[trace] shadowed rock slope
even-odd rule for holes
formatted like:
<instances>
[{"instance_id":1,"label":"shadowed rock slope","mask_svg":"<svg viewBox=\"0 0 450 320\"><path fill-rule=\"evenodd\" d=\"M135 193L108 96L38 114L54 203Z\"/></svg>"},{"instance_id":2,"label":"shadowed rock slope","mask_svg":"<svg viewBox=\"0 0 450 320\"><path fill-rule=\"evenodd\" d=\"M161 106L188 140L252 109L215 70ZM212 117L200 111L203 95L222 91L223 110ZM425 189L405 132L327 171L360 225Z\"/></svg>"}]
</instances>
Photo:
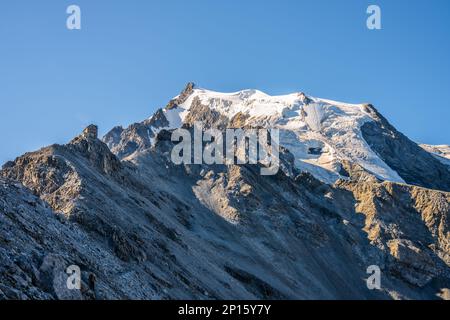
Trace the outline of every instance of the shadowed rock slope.
<instances>
[{"instance_id":1,"label":"shadowed rock slope","mask_svg":"<svg viewBox=\"0 0 450 320\"><path fill-rule=\"evenodd\" d=\"M418 145L410 140L404 135L396 130L373 106L369 105L367 109L375 118L376 122L369 122L363 125L361 129L364 138L373 150L392 168L408 183L438 190L450 191L450 173L449 166L441 162L432 154L428 152Z\"/></svg>"},{"instance_id":2,"label":"shadowed rock slope","mask_svg":"<svg viewBox=\"0 0 450 320\"><path fill-rule=\"evenodd\" d=\"M0 294L1 298L78 299L169 299L173 298L218 299L224 298L291 299L335 299L437 298L445 293L449 285L449 242L448 219L450 194L412 186L380 182L361 168L347 167L351 178L332 186L321 183L309 174L296 172L292 178L281 171L275 176L260 176L256 166L173 166L168 157L172 145L166 132L159 133L155 147L128 161L119 161L101 141L85 132L66 145L54 145L20 157L1 171L0 232ZM82 271L82 291L67 290L65 269L70 265L79 265ZM382 268L382 289L373 291L366 289L366 267L376 264Z\"/></svg>"}]
</instances>

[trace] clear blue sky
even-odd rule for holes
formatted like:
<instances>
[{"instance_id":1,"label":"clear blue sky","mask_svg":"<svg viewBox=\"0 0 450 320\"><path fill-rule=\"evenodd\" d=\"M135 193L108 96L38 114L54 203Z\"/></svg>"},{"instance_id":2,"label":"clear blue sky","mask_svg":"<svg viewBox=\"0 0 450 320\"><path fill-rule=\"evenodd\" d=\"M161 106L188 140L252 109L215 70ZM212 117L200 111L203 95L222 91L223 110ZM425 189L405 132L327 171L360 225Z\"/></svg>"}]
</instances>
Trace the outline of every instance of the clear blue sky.
<instances>
[{"instance_id":1,"label":"clear blue sky","mask_svg":"<svg viewBox=\"0 0 450 320\"><path fill-rule=\"evenodd\" d=\"M21 154L52 143L65 143L90 123L98 124L102 133L119 124L126 125L146 118L179 92L187 81L193 81L200 86L219 91L234 91L246 88L255 88L274 94L303 91L314 96L350 102L372 102L401 131L414 140L432 144L450 144L450 1L446 0L382 0L327 0L317 1L250 0L132 1L80 0L28 1L17 0L0 3L0 106L1 110L0 163ZM80 5L82 12L82 31L66 30L66 7L71 4ZM382 11L382 31L371 31L366 28L366 9L369 4L378 4Z\"/></svg>"}]
</instances>

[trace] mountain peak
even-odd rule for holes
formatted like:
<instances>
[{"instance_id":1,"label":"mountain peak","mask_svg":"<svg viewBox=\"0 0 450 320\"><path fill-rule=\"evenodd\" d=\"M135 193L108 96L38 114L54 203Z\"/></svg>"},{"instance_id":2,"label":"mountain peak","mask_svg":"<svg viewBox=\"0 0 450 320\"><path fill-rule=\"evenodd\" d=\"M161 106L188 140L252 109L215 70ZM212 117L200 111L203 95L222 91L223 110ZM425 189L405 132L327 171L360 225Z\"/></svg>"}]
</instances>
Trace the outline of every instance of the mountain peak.
<instances>
[{"instance_id":1,"label":"mountain peak","mask_svg":"<svg viewBox=\"0 0 450 320\"><path fill-rule=\"evenodd\" d=\"M280 130L280 145L290 151L295 159L295 166L298 170L308 172L323 182L334 183L339 179L346 178L341 173L345 161L349 161L357 164L381 180L421 185L442 190L449 190L448 185L432 183L439 175L447 177L450 173L445 166L415 145L411 140L403 139L372 104L354 104L310 96L301 91L283 95L271 95L255 89L247 89L230 93L219 92L197 87L190 81L179 95L170 100L166 107L157 111L153 116L118 133L114 131L107 134L103 140L120 159L154 146L158 132L192 125L197 121L202 121L206 127L225 128L275 128ZM421 175L409 173L416 170L414 164L419 157L436 173L431 180ZM412 152L394 161L393 151L388 146L401 140L403 146ZM386 134L394 141L379 141ZM422 155L417 158L412 155L418 152Z\"/></svg>"},{"instance_id":2,"label":"mountain peak","mask_svg":"<svg viewBox=\"0 0 450 320\"><path fill-rule=\"evenodd\" d=\"M188 97L193 93L195 86L196 85L192 82L188 82L182 92L168 103L165 109L170 110L185 102Z\"/></svg>"},{"instance_id":3,"label":"mountain peak","mask_svg":"<svg viewBox=\"0 0 450 320\"><path fill-rule=\"evenodd\" d=\"M98 137L98 126L92 124L88 126L83 130L82 135L87 139L97 139Z\"/></svg>"}]
</instances>

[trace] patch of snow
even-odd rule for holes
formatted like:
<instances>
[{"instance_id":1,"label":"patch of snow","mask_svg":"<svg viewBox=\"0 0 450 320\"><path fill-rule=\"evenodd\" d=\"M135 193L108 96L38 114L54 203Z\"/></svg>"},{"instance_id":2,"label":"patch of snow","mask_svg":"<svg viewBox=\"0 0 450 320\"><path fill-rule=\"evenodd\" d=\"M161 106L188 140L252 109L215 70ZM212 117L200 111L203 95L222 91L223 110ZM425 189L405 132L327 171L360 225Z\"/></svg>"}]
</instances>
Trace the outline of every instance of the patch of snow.
<instances>
[{"instance_id":1,"label":"patch of snow","mask_svg":"<svg viewBox=\"0 0 450 320\"><path fill-rule=\"evenodd\" d=\"M169 127L168 125L167 129L173 129L181 127L183 123L181 113L185 110L183 110L179 108L173 108L175 109L165 110L164 109L164 114L169 123Z\"/></svg>"},{"instance_id":2,"label":"patch of snow","mask_svg":"<svg viewBox=\"0 0 450 320\"><path fill-rule=\"evenodd\" d=\"M450 166L450 146L448 145L433 145L421 144L419 146L421 147L425 150L430 153L443 164Z\"/></svg>"}]
</instances>

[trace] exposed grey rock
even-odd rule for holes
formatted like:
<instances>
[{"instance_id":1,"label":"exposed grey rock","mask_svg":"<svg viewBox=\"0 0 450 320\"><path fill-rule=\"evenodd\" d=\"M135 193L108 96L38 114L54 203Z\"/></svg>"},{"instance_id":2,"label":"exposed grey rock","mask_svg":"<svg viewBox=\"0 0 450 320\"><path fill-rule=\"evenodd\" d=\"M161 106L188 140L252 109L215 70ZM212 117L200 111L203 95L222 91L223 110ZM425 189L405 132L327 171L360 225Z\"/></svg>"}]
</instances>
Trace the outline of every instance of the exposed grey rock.
<instances>
[{"instance_id":1,"label":"exposed grey rock","mask_svg":"<svg viewBox=\"0 0 450 320\"><path fill-rule=\"evenodd\" d=\"M95 125L90 125L83 130L83 134L84 138L93 140L97 139L98 135L98 127Z\"/></svg>"},{"instance_id":2,"label":"exposed grey rock","mask_svg":"<svg viewBox=\"0 0 450 320\"><path fill-rule=\"evenodd\" d=\"M227 118L215 110L211 110L208 106L202 105L200 100L196 97L193 101L189 112L186 117L185 121L185 125L193 126L195 122L201 122L205 129L211 128L215 128L223 130L227 127L229 122Z\"/></svg>"},{"instance_id":3,"label":"exposed grey rock","mask_svg":"<svg viewBox=\"0 0 450 320\"><path fill-rule=\"evenodd\" d=\"M192 93L195 86L196 85L192 82L189 82L184 89L177 98L174 99L170 101L166 107L168 110L175 108L180 104L184 103L191 94Z\"/></svg>"},{"instance_id":4,"label":"exposed grey rock","mask_svg":"<svg viewBox=\"0 0 450 320\"><path fill-rule=\"evenodd\" d=\"M377 118L377 122L368 122L361 127L363 137L374 151L409 184L417 185L439 190L450 191L450 172L446 166L415 143L399 132L371 105L367 105L367 111Z\"/></svg>"},{"instance_id":5,"label":"exposed grey rock","mask_svg":"<svg viewBox=\"0 0 450 320\"><path fill-rule=\"evenodd\" d=\"M124 130L122 126L117 126L112 129L103 137L103 141L107 144L107 146L111 149L116 145L120 143L121 137L121 135Z\"/></svg>"}]
</instances>

